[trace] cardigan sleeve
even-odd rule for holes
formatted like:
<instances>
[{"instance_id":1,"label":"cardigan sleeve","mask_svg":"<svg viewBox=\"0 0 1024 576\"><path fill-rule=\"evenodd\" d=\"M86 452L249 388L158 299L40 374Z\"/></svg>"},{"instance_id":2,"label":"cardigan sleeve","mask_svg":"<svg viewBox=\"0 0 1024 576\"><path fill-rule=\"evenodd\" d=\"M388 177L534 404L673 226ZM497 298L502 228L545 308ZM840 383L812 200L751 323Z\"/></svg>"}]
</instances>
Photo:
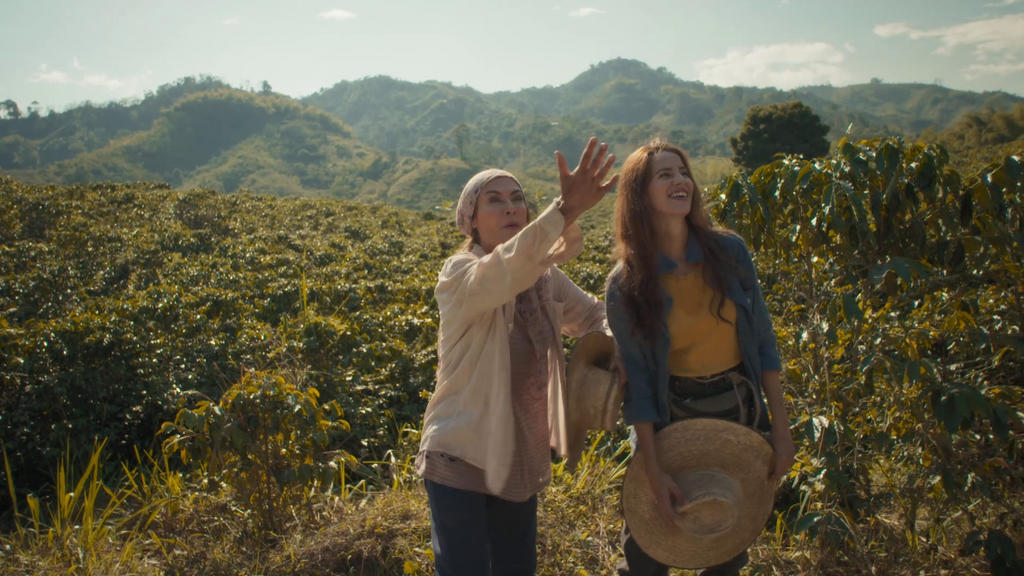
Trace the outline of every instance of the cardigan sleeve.
<instances>
[{"instance_id":1,"label":"cardigan sleeve","mask_svg":"<svg viewBox=\"0 0 1024 576\"><path fill-rule=\"evenodd\" d=\"M561 330L564 335L572 337L580 337L592 331L598 331L610 334L607 321L605 303L580 288L558 268L552 268L551 272L554 300L562 304L562 321Z\"/></svg>"},{"instance_id":2,"label":"cardigan sleeve","mask_svg":"<svg viewBox=\"0 0 1024 576\"><path fill-rule=\"evenodd\" d=\"M489 253L481 256L468 252L459 253L448 259L442 269L435 291L439 309L449 317L449 321L458 324L459 320L472 318L483 312L497 308L534 284L545 270L562 258L560 254L572 253L574 245L582 243L581 234L575 224L564 231L564 219L558 209L553 205L510 240L501 244Z\"/></svg>"}]
</instances>

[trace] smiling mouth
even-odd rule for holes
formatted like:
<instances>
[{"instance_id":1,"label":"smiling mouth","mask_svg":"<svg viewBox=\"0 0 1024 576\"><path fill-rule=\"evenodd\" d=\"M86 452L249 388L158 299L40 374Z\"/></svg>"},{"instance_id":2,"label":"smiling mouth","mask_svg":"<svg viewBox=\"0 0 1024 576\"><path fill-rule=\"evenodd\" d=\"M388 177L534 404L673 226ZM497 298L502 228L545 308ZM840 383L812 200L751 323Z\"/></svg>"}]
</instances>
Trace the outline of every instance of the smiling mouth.
<instances>
[{"instance_id":1,"label":"smiling mouth","mask_svg":"<svg viewBox=\"0 0 1024 576\"><path fill-rule=\"evenodd\" d=\"M670 200L671 199L685 199L689 198L689 193L685 192L677 192L669 195Z\"/></svg>"},{"instance_id":2,"label":"smiling mouth","mask_svg":"<svg viewBox=\"0 0 1024 576\"><path fill-rule=\"evenodd\" d=\"M521 227L520 224L516 223L509 223L511 224L507 224L502 228L508 229L515 228L517 229Z\"/></svg>"}]
</instances>

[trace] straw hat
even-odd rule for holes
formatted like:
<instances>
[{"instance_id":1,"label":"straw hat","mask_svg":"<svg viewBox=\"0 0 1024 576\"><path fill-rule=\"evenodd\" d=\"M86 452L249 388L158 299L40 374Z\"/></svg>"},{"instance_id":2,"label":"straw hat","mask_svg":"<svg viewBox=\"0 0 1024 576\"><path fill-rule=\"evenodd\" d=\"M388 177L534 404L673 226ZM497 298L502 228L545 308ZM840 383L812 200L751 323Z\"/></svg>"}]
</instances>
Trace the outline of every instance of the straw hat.
<instances>
[{"instance_id":1,"label":"straw hat","mask_svg":"<svg viewBox=\"0 0 1024 576\"><path fill-rule=\"evenodd\" d=\"M567 469L573 471L583 451L588 430L615 430L624 395L618 374L614 370L615 342L611 336L601 332L590 332L579 339L573 348L567 372L567 420L568 452Z\"/></svg>"},{"instance_id":2,"label":"straw hat","mask_svg":"<svg viewBox=\"0 0 1024 576\"><path fill-rule=\"evenodd\" d=\"M627 470L623 487L623 504L625 520L633 537L646 554L665 565L689 569L705 568L728 561L748 548L764 527L772 510L775 486L768 477L774 450L768 441L754 430L727 420L703 418L693 418L671 424L655 435L658 459L663 471L674 479L687 499L687 503L676 510L682 515L676 523L669 523L660 515L650 487L642 458L633 457Z\"/></svg>"}]
</instances>

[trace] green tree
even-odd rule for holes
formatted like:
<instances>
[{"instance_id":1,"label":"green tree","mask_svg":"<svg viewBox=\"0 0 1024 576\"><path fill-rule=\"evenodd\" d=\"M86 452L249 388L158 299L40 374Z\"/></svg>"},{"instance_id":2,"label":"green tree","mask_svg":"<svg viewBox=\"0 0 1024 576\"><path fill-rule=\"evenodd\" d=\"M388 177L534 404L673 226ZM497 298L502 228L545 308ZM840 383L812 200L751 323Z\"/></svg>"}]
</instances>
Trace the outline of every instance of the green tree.
<instances>
[{"instance_id":1,"label":"green tree","mask_svg":"<svg viewBox=\"0 0 1024 576\"><path fill-rule=\"evenodd\" d=\"M16 102L10 99L0 102L0 118L13 119L17 119L21 117L21 112Z\"/></svg>"},{"instance_id":2,"label":"green tree","mask_svg":"<svg viewBox=\"0 0 1024 576\"><path fill-rule=\"evenodd\" d=\"M830 128L811 109L800 101L792 101L787 103L761 106L754 106L749 109L741 130L737 136L730 137L729 142L733 152L733 163L751 171L771 161L777 153L797 154L807 157L821 157L829 152L829 144L826 138Z\"/></svg>"},{"instance_id":3,"label":"green tree","mask_svg":"<svg viewBox=\"0 0 1024 576\"><path fill-rule=\"evenodd\" d=\"M458 151L459 158L464 161L466 160L466 154L470 139L470 128L464 123L460 123L452 129L451 134L455 142L456 147Z\"/></svg>"}]
</instances>

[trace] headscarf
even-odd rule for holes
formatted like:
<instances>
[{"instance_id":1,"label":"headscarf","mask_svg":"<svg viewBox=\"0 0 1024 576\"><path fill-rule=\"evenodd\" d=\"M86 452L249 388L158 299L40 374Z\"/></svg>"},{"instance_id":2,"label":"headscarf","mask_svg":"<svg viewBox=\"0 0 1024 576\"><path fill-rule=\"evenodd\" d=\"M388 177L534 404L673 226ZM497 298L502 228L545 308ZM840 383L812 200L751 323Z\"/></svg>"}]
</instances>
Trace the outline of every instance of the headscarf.
<instances>
[{"instance_id":1,"label":"headscarf","mask_svg":"<svg viewBox=\"0 0 1024 576\"><path fill-rule=\"evenodd\" d=\"M531 288L516 296L516 311L520 321L524 322L527 333L532 343L537 361L546 356L549 345L554 336L553 328L543 312L542 303L550 298L549 290L550 272L546 271ZM480 172L471 178L462 191L456 213L456 222L459 230L469 237L473 236L472 221L478 196L487 184L496 179L504 177L512 179L521 190L522 187L517 178L507 171L496 169L489 169ZM544 378L530 378L546 385L548 379ZM541 367L538 361L534 364Z\"/></svg>"},{"instance_id":2,"label":"headscarf","mask_svg":"<svg viewBox=\"0 0 1024 576\"><path fill-rule=\"evenodd\" d=\"M498 178L509 178L516 182L516 186L522 187L518 180L509 172L498 169L489 169L478 173L469 180L462 191L456 211L456 224L460 231L469 237L473 236L472 220L479 194L488 183Z\"/></svg>"}]
</instances>

